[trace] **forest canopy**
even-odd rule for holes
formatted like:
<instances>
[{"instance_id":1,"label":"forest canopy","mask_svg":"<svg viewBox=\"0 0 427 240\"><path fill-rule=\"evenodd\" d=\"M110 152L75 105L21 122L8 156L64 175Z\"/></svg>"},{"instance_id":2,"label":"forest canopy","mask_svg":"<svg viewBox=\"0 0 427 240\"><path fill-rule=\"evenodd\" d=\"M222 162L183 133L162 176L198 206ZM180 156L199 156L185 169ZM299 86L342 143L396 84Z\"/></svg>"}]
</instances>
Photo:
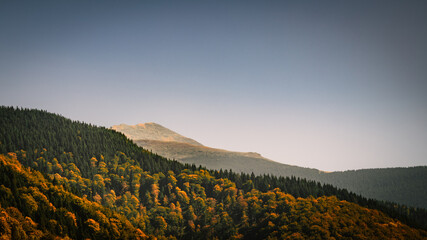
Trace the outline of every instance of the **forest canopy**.
<instances>
[{"instance_id":1,"label":"forest canopy","mask_svg":"<svg viewBox=\"0 0 427 240\"><path fill-rule=\"evenodd\" d=\"M256 176L252 174L240 174L225 170L215 171L192 165L185 165L165 159L137 146L122 134L109 129L71 120L45 111L0 107L0 236L4 238L40 239L58 237L76 239L259 239L373 239L396 238L422 239L427 237L426 228L426 210L367 199L344 190L294 177Z\"/></svg>"}]
</instances>

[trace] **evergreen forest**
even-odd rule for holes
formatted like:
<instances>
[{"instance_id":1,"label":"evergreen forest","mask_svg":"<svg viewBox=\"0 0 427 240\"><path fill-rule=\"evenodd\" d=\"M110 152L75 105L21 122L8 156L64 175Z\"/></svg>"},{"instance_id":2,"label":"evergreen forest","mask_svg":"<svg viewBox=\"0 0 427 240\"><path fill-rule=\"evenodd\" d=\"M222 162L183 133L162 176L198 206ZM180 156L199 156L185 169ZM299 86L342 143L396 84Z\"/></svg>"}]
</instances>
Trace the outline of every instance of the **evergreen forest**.
<instances>
[{"instance_id":1,"label":"evergreen forest","mask_svg":"<svg viewBox=\"0 0 427 240\"><path fill-rule=\"evenodd\" d=\"M59 115L40 110L5 107L0 107L0 239L427 239L427 211L422 208L416 208L367 198L333 186L290 176L286 177L236 173L229 170L209 170L199 166L184 164L166 159L139 147L122 134L110 129L68 119Z\"/></svg>"}]
</instances>

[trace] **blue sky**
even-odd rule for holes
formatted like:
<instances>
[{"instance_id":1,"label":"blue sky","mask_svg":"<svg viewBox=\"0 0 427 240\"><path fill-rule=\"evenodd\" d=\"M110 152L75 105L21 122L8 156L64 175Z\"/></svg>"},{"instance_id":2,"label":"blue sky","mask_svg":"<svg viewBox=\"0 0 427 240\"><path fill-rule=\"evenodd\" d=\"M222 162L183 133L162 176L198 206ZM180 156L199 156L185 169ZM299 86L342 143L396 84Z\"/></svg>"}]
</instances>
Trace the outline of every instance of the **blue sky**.
<instances>
[{"instance_id":1,"label":"blue sky","mask_svg":"<svg viewBox=\"0 0 427 240\"><path fill-rule=\"evenodd\" d=\"M331 171L366 168L427 165L427 24L427 4L423 1L358 1L353 3L338 1L128 1L1 1L0 9L0 104L43 109L74 119L108 127L120 123L134 124L145 122L156 122L208 146L240 151L254 151L279 162Z\"/></svg>"}]
</instances>

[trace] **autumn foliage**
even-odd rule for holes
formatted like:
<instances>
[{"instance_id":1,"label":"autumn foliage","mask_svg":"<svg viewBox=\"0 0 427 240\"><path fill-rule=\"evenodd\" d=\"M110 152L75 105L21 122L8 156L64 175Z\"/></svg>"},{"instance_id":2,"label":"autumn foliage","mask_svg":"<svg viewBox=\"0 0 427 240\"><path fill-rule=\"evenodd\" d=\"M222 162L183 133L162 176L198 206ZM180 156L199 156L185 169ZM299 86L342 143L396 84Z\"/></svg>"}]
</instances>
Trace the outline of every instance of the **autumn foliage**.
<instances>
[{"instance_id":1,"label":"autumn foliage","mask_svg":"<svg viewBox=\"0 0 427 240\"><path fill-rule=\"evenodd\" d=\"M25 138L18 140L20 148L0 155L0 239L53 239L57 238L88 239L423 239L427 238L426 231L411 227L379 210L363 207L335 196L315 195L301 197L275 185L274 178L239 175L234 173L213 171L169 161L135 146L120 134L102 128L70 122L64 118L37 111L28 115L32 119L23 121L27 132L38 134L41 145ZM73 134L56 135L54 131L47 133L40 133L35 130L41 116L50 117ZM311 192L303 187L306 182L294 180L296 184L286 185L289 189L293 188L301 192ZM6 151L15 146L2 135L0 149ZM9 135L21 136L18 131ZM327 189L319 186L319 193Z\"/></svg>"}]
</instances>

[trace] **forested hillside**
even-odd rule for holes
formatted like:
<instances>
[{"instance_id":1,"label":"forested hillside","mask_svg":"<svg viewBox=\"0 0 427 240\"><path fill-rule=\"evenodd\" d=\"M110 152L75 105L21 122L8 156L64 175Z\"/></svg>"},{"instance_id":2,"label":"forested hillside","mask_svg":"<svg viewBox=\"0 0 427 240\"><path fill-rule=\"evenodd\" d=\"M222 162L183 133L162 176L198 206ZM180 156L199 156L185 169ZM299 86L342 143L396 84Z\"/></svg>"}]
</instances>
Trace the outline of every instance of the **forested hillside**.
<instances>
[{"instance_id":1,"label":"forested hillside","mask_svg":"<svg viewBox=\"0 0 427 240\"><path fill-rule=\"evenodd\" d=\"M78 239L142 239L153 238L200 239L276 239L338 238L343 239L376 239L395 238L422 239L427 237L427 232L406 226L426 228L426 211L367 199L343 190L309 181L292 178L238 174L228 171L211 171L198 167L167 160L144 150L134 144L123 135L112 130L72 121L60 116L43 111L0 107L0 114L0 183L0 233L3 238L36 238L57 236Z\"/></svg>"},{"instance_id":2,"label":"forested hillside","mask_svg":"<svg viewBox=\"0 0 427 240\"><path fill-rule=\"evenodd\" d=\"M339 172L335 172L319 175L318 181L329 183L340 188L345 188L364 196L381 200L387 200L392 201L410 206L425 208L427 207L427 166L420 166L418 167L396 168L368 169L354 170Z\"/></svg>"}]
</instances>

